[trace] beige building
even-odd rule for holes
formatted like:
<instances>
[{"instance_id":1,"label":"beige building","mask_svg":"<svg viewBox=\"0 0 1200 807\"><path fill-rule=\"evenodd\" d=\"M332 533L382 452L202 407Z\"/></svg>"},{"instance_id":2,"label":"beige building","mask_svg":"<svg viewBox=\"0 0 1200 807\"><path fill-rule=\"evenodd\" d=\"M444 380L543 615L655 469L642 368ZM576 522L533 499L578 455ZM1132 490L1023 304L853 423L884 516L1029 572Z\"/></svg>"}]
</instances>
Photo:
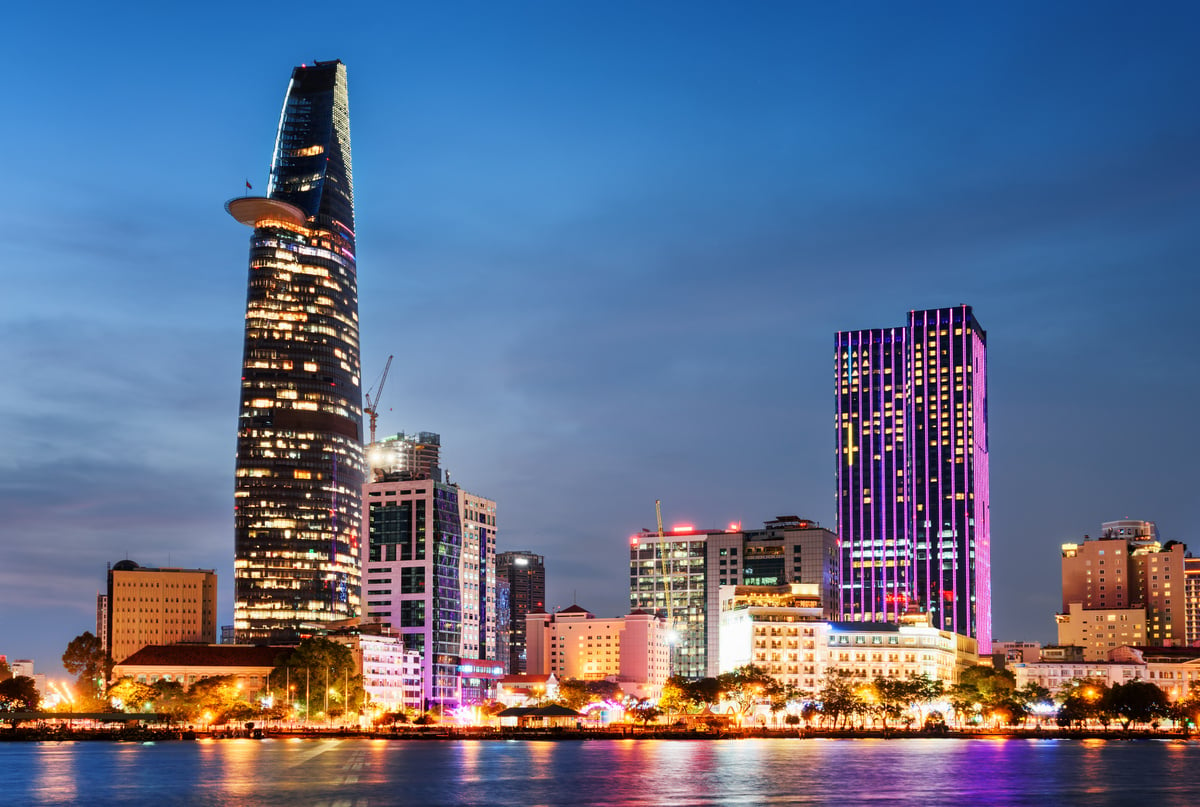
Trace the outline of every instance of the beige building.
<instances>
[{"instance_id":1,"label":"beige building","mask_svg":"<svg viewBox=\"0 0 1200 807\"><path fill-rule=\"evenodd\" d=\"M557 679L601 680L608 679L627 685L626 690L648 691L660 688L670 675L669 631L665 620L640 610L619 618L599 619L577 604L553 614L531 613L526 616L527 673L531 675L553 674Z\"/></svg>"},{"instance_id":2,"label":"beige building","mask_svg":"<svg viewBox=\"0 0 1200 807\"><path fill-rule=\"evenodd\" d=\"M234 676L246 699L252 699L268 688L270 672L290 656L293 648L243 645L198 645L178 644L148 646L141 648L113 668L113 681L129 676L139 683L152 684L161 681L180 682L186 690L201 679L220 676Z\"/></svg>"},{"instance_id":3,"label":"beige building","mask_svg":"<svg viewBox=\"0 0 1200 807\"><path fill-rule=\"evenodd\" d=\"M863 678L905 678L910 675L924 675L933 680L939 680L948 686L957 682L963 669L978 663L978 647L976 639L933 627L926 615L904 616L899 623L843 622L824 623L824 632L819 638L824 650L820 674L824 675L828 670L848 670Z\"/></svg>"},{"instance_id":4,"label":"beige building","mask_svg":"<svg viewBox=\"0 0 1200 807\"><path fill-rule=\"evenodd\" d=\"M822 598L820 588L813 584L792 583L779 586L722 586L719 634L719 673L729 672L739 667L753 664L763 669L782 683L789 683L799 688L813 690L820 687L821 651L817 644L824 633Z\"/></svg>"},{"instance_id":5,"label":"beige building","mask_svg":"<svg viewBox=\"0 0 1200 807\"><path fill-rule=\"evenodd\" d=\"M1146 644L1146 610L1142 607L1118 609L1086 609L1078 602L1072 602L1067 613L1056 615L1059 646L1074 646L1082 648L1084 661L1106 661L1111 651L1121 646Z\"/></svg>"},{"instance_id":6,"label":"beige building","mask_svg":"<svg viewBox=\"0 0 1200 807\"><path fill-rule=\"evenodd\" d=\"M1006 665L1021 663L1032 663L1037 662L1041 659L1042 645L1038 642L1016 641L994 642L992 644L992 656L1002 656Z\"/></svg>"},{"instance_id":7,"label":"beige building","mask_svg":"<svg viewBox=\"0 0 1200 807\"><path fill-rule=\"evenodd\" d=\"M812 693L820 689L828 672L842 669L866 680L877 677L898 678L922 674L949 685L957 682L961 670L978 662L976 639L932 627L926 615L905 616L899 623L822 621L820 592L802 584L778 587L726 587L723 591L720 636L720 672L728 672L747 664L759 666L781 682Z\"/></svg>"},{"instance_id":8,"label":"beige building","mask_svg":"<svg viewBox=\"0 0 1200 807\"><path fill-rule=\"evenodd\" d=\"M1112 653L1112 660L1144 665L1143 677L1163 690L1172 701L1186 697L1193 685L1200 686L1200 648L1190 647L1122 647Z\"/></svg>"},{"instance_id":9,"label":"beige building","mask_svg":"<svg viewBox=\"0 0 1200 807\"><path fill-rule=\"evenodd\" d=\"M1112 648L1125 644L1143 644L1160 647L1178 646L1187 643L1189 619L1186 573L1186 546L1176 541L1160 543L1154 522L1125 520L1103 523L1100 537L1062 545L1062 609L1058 617L1060 645L1066 643L1068 636L1080 637L1086 629L1090 660L1101 660ZM1141 635L1133 636L1106 631L1101 643L1094 634L1099 622L1131 622L1136 609L1143 611ZM1072 604L1079 604L1082 616L1073 615Z\"/></svg>"},{"instance_id":10,"label":"beige building","mask_svg":"<svg viewBox=\"0 0 1200 807\"><path fill-rule=\"evenodd\" d=\"M111 566L108 573L107 649L114 662L121 662L144 647L185 642L208 644L215 643L217 635L217 579L214 570L142 567L130 560L123 560Z\"/></svg>"},{"instance_id":11,"label":"beige building","mask_svg":"<svg viewBox=\"0 0 1200 807\"><path fill-rule=\"evenodd\" d=\"M1178 542L1169 541L1163 546L1154 545L1136 548L1132 556L1133 569L1146 611L1146 643L1151 646L1166 647L1184 645L1186 637L1186 601L1185 564L1186 546Z\"/></svg>"},{"instance_id":12,"label":"beige building","mask_svg":"<svg viewBox=\"0 0 1200 807\"><path fill-rule=\"evenodd\" d=\"M1047 661L1018 663L1009 666L1015 677L1015 683L1018 688L1031 684L1038 684L1048 689L1053 695L1057 695L1064 685L1076 680L1089 680L1101 682L1111 687L1145 677L1145 665L1129 662L1106 661L1074 662Z\"/></svg>"}]
</instances>

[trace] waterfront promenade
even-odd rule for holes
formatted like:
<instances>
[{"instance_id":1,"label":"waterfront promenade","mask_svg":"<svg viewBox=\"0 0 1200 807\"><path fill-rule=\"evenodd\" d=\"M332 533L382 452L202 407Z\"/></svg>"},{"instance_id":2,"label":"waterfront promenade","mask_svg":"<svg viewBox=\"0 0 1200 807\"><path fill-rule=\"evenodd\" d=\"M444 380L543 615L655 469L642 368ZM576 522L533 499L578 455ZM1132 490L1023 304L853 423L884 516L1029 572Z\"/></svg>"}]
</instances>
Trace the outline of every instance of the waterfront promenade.
<instances>
[{"instance_id":1,"label":"waterfront promenade","mask_svg":"<svg viewBox=\"0 0 1200 807\"><path fill-rule=\"evenodd\" d=\"M1056 726L952 729L920 731L897 728L826 729L818 728L728 728L703 730L622 724L591 728L567 728L469 727L448 725L404 726L373 730L332 727L220 727L204 728L152 725L96 726L63 721L0 728L0 742L110 741L121 742L176 741L248 739L341 739L440 741L466 740L489 741L533 740L544 741L632 740L676 740L683 741L769 739L836 739L840 740L963 739L1155 740L1198 741L1200 734L1176 728L1061 728Z\"/></svg>"}]
</instances>

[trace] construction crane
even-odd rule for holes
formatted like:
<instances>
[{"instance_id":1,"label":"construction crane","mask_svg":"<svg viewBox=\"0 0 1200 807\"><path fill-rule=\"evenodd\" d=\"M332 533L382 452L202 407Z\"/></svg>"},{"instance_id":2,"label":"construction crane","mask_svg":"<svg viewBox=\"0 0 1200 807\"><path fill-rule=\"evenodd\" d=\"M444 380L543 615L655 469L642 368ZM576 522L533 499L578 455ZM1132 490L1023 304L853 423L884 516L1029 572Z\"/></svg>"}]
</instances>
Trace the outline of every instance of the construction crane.
<instances>
[{"instance_id":1,"label":"construction crane","mask_svg":"<svg viewBox=\"0 0 1200 807\"><path fill-rule=\"evenodd\" d=\"M377 409L394 355L389 355L380 378L365 395L366 404L364 410L369 416L369 422L370 444L374 444L376 440Z\"/></svg>"},{"instance_id":2,"label":"construction crane","mask_svg":"<svg viewBox=\"0 0 1200 807\"><path fill-rule=\"evenodd\" d=\"M665 601L665 617L667 632L669 663L671 675L675 674L675 658L677 647L681 644L673 613L673 594L671 582L672 567L668 560L668 545L665 539L661 508L661 500L655 500L655 506L656 514L659 556L664 587Z\"/></svg>"}]
</instances>

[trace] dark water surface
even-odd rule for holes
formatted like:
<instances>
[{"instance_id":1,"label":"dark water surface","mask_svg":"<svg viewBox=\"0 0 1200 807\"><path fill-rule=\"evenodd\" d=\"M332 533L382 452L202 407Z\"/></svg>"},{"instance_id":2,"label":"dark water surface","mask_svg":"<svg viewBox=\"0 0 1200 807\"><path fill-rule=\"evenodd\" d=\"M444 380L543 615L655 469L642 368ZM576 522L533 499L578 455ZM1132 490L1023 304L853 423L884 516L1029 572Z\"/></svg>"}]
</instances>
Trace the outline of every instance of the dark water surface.
<instances>
[{"instance_id":1,"label":"dark water surface","mask_svg":"<svg viewBox=\"0 0 1200 807\"><path fill-rule=\"evenodd\" d=\"M149 744L81 743L0 743L0 805L279 805L283 807L377 807L381 805L830 805L1120 805L1164 807L1200 805L1200 743L1102 740L1088 741L1006 739L781 740L775 739L681 741L623 740L545 742L344 740L227 740Z\"/></svg>"}]
</instances>

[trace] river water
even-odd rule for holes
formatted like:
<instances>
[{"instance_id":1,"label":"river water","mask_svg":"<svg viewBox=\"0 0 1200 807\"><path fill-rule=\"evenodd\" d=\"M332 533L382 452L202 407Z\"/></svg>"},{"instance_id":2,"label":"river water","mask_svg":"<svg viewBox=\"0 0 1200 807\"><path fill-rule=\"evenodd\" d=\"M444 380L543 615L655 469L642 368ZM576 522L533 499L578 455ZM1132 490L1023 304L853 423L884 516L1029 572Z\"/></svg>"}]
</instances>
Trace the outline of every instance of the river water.
<instances>
[{"instance_id":1,"label":"river water","mask_svg":"<svg viewBox=\"0 0 1200 807\"><path fill-rule=\"evenodd\" d=\"M94 742L60 743L0 743L0 805L280 805L284 807L376 807L384 805L806 805L1119 805L1164 807L1200 805L1200 742L922 738L885 740L763 739L732 740L444 741L338 739L280 740L229 740L141 744Z\"/></svg>"}]
</instances>

